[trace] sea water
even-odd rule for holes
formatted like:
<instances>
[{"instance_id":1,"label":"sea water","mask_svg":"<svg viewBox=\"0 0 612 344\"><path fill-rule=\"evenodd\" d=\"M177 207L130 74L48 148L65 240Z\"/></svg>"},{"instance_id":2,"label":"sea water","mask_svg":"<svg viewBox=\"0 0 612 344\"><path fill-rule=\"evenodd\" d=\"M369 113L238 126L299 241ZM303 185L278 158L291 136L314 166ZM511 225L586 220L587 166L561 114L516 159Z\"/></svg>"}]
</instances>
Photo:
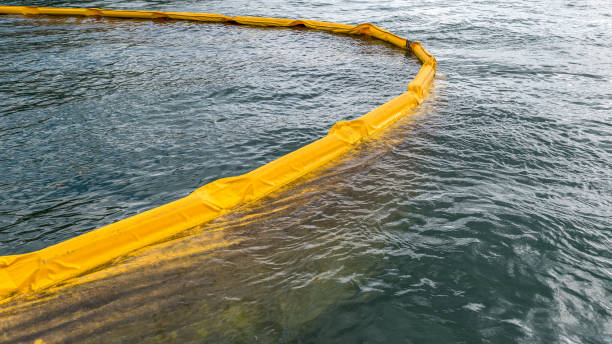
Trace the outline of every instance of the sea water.
<instances>
[{"instance_id":1,"label":"sea water","mask_svg":"<svg viewBox=\"0 0 612 344\"><path fill-rule=\"evenodd\" d=\"M432 95L410 116L340 160L257 203L191 231L187 236L141 251L110 266L106 275L33 301L0 306L0 342L32 341L41 337L49 342L139 342L504 343L607 343L612 341L612 81L612 5L607 1L564 2L470 2L228 1L187 2L37 1L27 5L183 11L325 20L350 24L371 22L410 40L420 41L439 61ZM356 118L404 91L420 67L415 57L381 42L300 29L261 29L230 25L183 22L79 18L0 16L0 254L7 255L39 249L173 200L215 179L245 173L323 136L334 122Z\"/></svg>"}]
</instances>

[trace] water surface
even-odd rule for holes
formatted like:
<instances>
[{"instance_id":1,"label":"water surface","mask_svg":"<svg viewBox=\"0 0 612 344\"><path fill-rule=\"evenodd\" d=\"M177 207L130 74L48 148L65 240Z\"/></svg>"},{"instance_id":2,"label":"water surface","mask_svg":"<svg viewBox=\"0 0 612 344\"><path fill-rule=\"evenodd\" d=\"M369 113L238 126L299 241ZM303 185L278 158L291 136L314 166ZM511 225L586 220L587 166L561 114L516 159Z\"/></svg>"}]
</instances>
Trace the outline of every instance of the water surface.
<instances>
[{"instance_id":1,"label":"water surface","mask_svg":"<svg viewBox=\"0 0 612 344\"><path fill-rule=\"evenodd\" d=\"M48 339L71 342L274 342L607 343L612 341L612 227L611 28L612 4L603 1L535 3L443 2L275 2L211 1L203 3L170 1L146 2L95 1L78 3L83 7L191 11L317 19L356 24L368 21L423 44L440 62L432 96L415 114L350 156L265 200L193 231L191 235L125 258L104 278L53 293L44 301L4 306L1 341ZM0 18L2 64L0 68L0 168L0 241L2 254L19 253L43 247L179 197L211 180L248 171L323 135L333 122L357 117L401 92L419 68L414 58L381 43L301 30L271 30L189 23L4 16ZM40 1L32 5L67 6L75 3Z\"/></svg>"}]
</instances>

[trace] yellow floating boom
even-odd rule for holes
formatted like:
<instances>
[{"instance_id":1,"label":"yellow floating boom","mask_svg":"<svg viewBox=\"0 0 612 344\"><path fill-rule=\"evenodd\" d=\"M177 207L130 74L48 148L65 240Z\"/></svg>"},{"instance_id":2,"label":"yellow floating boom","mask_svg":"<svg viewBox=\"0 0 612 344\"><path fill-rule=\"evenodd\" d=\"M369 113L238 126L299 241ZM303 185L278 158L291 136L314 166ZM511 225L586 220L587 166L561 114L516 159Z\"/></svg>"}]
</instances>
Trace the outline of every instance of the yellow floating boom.
<instances>
[{"instance_id":1,"label":"yellow floating boom","mask_svg":"<svg viewBox=\"0 0 612 344\"><path fill-rule=\"evenodd\" d=\"M354 26L320 21L238 16L232 17L217 14L147 11L109 10L94 8L59 8L20 6L0 6L0 14L116 17L120 18L167 19L241 24L255 26L280 27L302 26L313 29L345 34L370 36L411 51L422 61L423 65L406 92L355 120L337 122L326 136L244 175L220 179L199 188L186 197L81 235L49 247L30 253L0 257L0 299L5 299L20 292L38 290L84 273L127 253L162 240L211 220L246 202L257 200L345 153L367 138L377 133L408 113L420 104L431 87L437 64L435 59L417 42L410 42L405 39L369 23Z\"/></svg>"}]
</instances>

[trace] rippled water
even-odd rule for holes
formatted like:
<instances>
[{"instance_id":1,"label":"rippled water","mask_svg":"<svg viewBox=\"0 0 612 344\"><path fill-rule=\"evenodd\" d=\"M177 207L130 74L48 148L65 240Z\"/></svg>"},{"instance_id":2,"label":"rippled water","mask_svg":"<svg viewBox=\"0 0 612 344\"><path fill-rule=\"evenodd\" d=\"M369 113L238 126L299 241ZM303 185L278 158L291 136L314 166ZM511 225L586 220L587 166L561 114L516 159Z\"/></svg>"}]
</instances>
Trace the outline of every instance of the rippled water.
<instances>
[{"instance_id":1,"label":"rippled water","mask_svg":"<svg viewBox=\"0 0 612 344\"><path fill-rule=\"evenodd\" d=\"M423 44L440 62L433 95L413 116L343 160L262 201L193 231L191 235L134 254L85 284L52 292L43 301L15 303L0 310L0 341L32 340L40 337L62 342L201 342L383 342L604 343L612 341L612 232L612 115L612 4L602 1L536 3L521 1L499 4L484 2L390 2L383 5L366 2L118 2L79 2L84 7L159 9L320 19L355 24L368 21ZM45 246L177 198L216 178L245 172L323 135L333 122L359 116L403 90L418 68L414 59L389 46L370 41L301 30L277 30L190 23L1 16L0 21L0 110L0 184L0 252L19 253ZM75 3L37 2L41 5L67 6Z\"/></svg>"},{"instance_id":2,"label":"rippled water","mask_svg":"<svg viewBox=\"0 0 612 344\"><path fill-rule=\"evenodd\" d=\"M1 66L3 156L8 172L2 182L3 205L1 253L19 253L40 248L183 196L200 186L219 178L245 173L325 135L334 122L358 117L401 92L420 66L402 51L371 40L360 40L313 31L286 29L279 30L184 22L160 22L47 17L35 19L13 16L3 18L1 45L8 62Z\"/></svg>"}]
</instances>

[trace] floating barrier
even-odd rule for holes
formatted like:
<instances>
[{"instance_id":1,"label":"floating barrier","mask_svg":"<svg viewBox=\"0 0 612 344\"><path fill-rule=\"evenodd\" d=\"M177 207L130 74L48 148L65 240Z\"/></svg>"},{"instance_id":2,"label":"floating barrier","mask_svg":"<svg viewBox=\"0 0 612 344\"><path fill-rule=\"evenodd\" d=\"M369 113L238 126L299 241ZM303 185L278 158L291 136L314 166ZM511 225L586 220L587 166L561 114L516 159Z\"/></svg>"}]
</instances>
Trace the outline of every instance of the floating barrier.
<instances>
[{"instance_id":1,"label":"floating barrier","mask_svg":"<svg viewBox=\"0 0 612 344\"><path fill-rule=\"evenodd\" d=\"M172 12L112 10L93 8L57 8L22 6L0 6L0 14L80 16L183 20L239 24L252 26L285 27L299 26L342 34L371 36L412 52L422 61L422 66L414 79L409 83L407 91L357 119L335 123L326 136L246 174L217 180L199 188L183 198L40 250L30 253L0 257L0 299L6 299L21 292L36 291L85 273L125 254L168 238L176 234L209 221L244 203L259 199L340 156L405 115L421 103L431 87L438 62L417 42L412 42L369 23L354 26L320 21L238 16L232 17L217 14Z\"/></svg>"}]
</instances>

